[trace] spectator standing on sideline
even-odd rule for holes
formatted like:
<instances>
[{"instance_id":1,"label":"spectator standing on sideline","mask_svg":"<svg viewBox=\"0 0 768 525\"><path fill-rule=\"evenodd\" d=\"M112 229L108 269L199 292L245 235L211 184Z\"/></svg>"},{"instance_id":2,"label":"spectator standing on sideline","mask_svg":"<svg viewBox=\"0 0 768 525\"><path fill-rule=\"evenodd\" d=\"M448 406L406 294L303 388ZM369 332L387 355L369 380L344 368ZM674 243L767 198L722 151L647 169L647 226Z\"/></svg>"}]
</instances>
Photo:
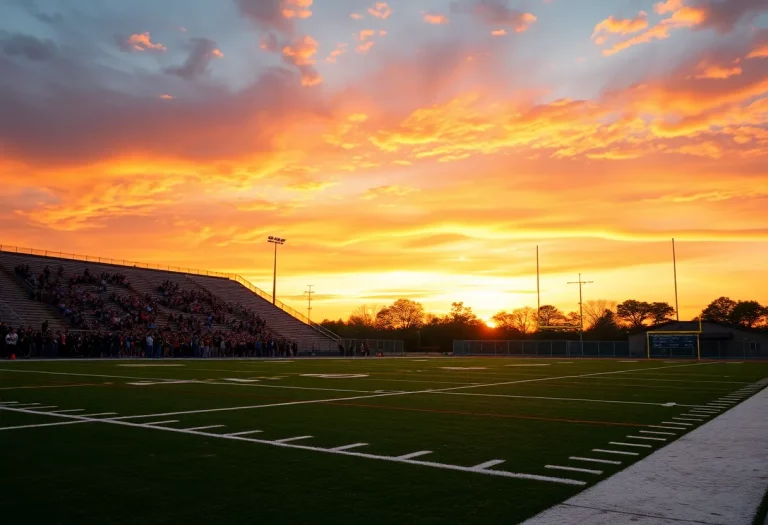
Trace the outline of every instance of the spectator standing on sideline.
<instances>
[{"instance_id":1,"label":"spectator standing on sideline","mask_svg":"<svg viewBox=\"0 0 768 525\"><path fill-rule=\"evenodd\" d=\"M16 347L18 343L18 335L16 329L12 329L5 337L6 353L9 357L16 353Z\"/></svg>"},{"instance_id":2,"label":"spectator standing on sideline","mask_svg":"<svg viewBox=\"0 0 768 525\"><path fill-rule=\"evenodd\" d=\"M151 334L146 335L146 357L149 358L153 358L154 356L154 340Z\"/></svg>"}]
</instances>

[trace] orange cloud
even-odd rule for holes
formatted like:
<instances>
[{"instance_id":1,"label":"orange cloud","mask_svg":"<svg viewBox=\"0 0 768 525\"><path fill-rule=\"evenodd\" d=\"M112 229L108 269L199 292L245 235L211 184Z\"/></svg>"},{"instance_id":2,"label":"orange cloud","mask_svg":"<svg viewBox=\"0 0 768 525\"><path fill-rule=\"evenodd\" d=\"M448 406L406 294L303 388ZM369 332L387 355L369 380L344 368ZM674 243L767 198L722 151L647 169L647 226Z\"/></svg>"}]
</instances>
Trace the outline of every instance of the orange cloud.
<instances>
[{"instance_id":1,"label":"orange cloud","mask_svg":"<svg viewBox=\"0 0 768 525\"><path fill-rule=\"evenodd\" d=\"M760 46L759 46L753 50L747 55L746 59L763 58L768 58L768 43L766 43Z\"/></svg>"},{"instance_id":2,"label":"orange cloud","mask_svg":"<svg viewBox=\"0 0 768 525\"><path fill-rule=\"evenodd\" d=\"M613 16L610 16L596 25L593 31L592 39L595 40L601 37L604 33L625 35L634 33L642 30L648 27L647 12L641 11L637 16L631 19L618 19Z\"/></svg>"},{"instance_id":3,"label":"orange cloud","mask_svg":"<svg viewBox=\"0 0 768 525\"><path fill-rule=\"evenodd\" d=\"M361 30L358 34L355 35L355 38L363 42L372 37L376 34L376 30L366 29L365 30Z\"/></svg>"},{"instance_id":4,"label":"orange cloud","mask_svg":"<svg viewBox=\"0 0 768 525\"><path fill-rule=\"evenodd\" d=\"M174 98L172 95L168 94L162 94L160 97L161 99L166 100L170 100Z\"/></svg>"},{"instance_id":5,"label":"orange cloud","mask_svg":"<svg viewBox=\"0 0 768 525\"><path fill-rule=\"evenodd\" d=\"M364 18L364 15L356 13L351 13L350 16L352 19L357 20Z\"/></svg>"},{"instance_id":6,"label":"orange cloud","mask_svg":"<svg viewBox=\"0 0 768 525\"><path fill-rule=\"evenodd\" d=\"M336 63L338 57L346 53L347 52L348 44L346 43L338 43L335 49L330 52L329 56L325 60L331 63Z\"/></svg>"},{"instance_id":7,"label":"orange cloud","mask_svg":"<svg viewBox=\"0 0 768 525\"><path fill-rule=\"evenodd\" d=\"M305 19L311 17L312 13L310 9L313 3L313 0L283 0L282 15L288 19L294 18Z\"/></svg>"},{"instance_id":8,"label":"orange cloud","mask_svg":"<svg viewBox=\"0 0 768 525\"><path fill-rule=\"evenodd\" d=\"M313 58L317 52L318 48L318 42L308 35L304 37L296 39L292 44L288 45L283 48L283 55L289 62L298 66L315 64L315 59Z\"/></svg>"},{"instance_id":9,"label":"orange cloud","mask_svg":"<svg viewBox=\"0 0 768 525\"><path fill-rule=\"evenodd\" d=\"M491 35L496 36L502 36L507 35L507 34L506 30L502 29L498 29L491 32Z\"/></svg>"},{"instance_id":10,"label":"orange cloud","mask_svg":"<svg viewBox=\"0 0 768 525\"><path fill-rule=\"evenodd\" d=\"M741 67L737 65L726 66L715 64L711 64L706 61L703 61L697 66L698 72L695 78L700 79L727 79L733 76L741 75L743 71Z\"/></svg>"},{"instance_id":11,"label":"orange cloud","mask_svg":"<svg viewBox=\"0 0 768 525\"><path fill-rule=\"evenodd\" d=\"M167 51L167 47L160 43L153 43L149 32L143 32L145 33L133 34L128 37L128 38L121 42L121 47L125 50L129 50L141 52L148 51L163 52Z\"/></svg>"},{"instance_id":12,"label":"orange cloud","mask_svg":"<svg viewBox=\"0 0 768 525\"><path fill-rule=\"evenodd\" d=\"M449 23L449 19L444 15L440 14L428 13L424 13L423 18L426 23L434 25L441 25Z\"/></svg>"},{"instance_id":13,"label":"orange cloud","mask_svg":"<svg viewBox=\"0 0 768 525\"><path fill-rule=\"evenodd\" d=\"M376 2L373 7L369 8L368 11L369 14L375 17L383 20L388 18L391 14L392 10L386 2Z\"/></svg>"}]
</instances>

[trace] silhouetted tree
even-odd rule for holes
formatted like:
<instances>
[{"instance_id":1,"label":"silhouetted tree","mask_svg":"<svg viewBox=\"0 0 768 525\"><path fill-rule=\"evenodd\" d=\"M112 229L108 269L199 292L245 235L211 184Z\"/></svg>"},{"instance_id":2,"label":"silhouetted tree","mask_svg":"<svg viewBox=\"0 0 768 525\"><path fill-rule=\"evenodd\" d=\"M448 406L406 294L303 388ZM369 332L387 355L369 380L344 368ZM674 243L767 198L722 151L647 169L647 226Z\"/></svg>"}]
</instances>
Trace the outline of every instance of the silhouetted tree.
<instances>
[{"instance_id":1,"label":"silhouetted tree","mask_svg":"<svg viewBox=\"0 0 768 525\"><path fill-rule=\"evenodd\" d=\"M757 326L768 314L768 309L756 301L751 300L747 301L738 301L731 310L729 317L730 322L749 328Z\"/></svg>"},{"instance_id":2,"label":"silhouetted tree","mask_svg":"<svg viewBox=\"0 0 768 525\"><path fill-rule=\"evenodd\" d=\"M565 324L565 315L556 307L552 305L542 305L539 310L539 325L544 326L552 326Z\"/></svg>"},{"instance_id":3,"label":"silhouetted tree","mask_svg":"<svg viewBox=\"0 0 768 525\"><path fill-rule=\"evenodd\" d=\"M492 320L496 323L497 327L507 330L515 331L524 334L532 333L536 327L536 308L527 307L518 308L509 313L502 311L493 316Z\"/></svg>"},{"instance_id":4,"label":"silhouetted tree","mask_svg":"<svg viewBox=\"0 0 768 525\"><path fill-rule=\"evenodd\" d=\"M377 315L377 321L382 328L394 330L405 330L419 327L423 324L425 316L423 305L408 299L399 299L391 305L380 310Z\"/></svg>"},{"instance_id":5,"label":"silhouetted tree","mask_svg":"<svg viewBox=\"0 0 768 525\"><path fill-rule=\"evenodd\" d=\"M643 326L645 321L651 317L651 306L648 302L633 300L627 300L617 305L617 316L628 323L633 328L638 328Z\"/></svg>"},{"instance_id":6,"label":"silhouetted tree","mask_svg":"<svg viewBox=\"0 0 768 525\"><path fill-rule=\"evenodd\" d=\"M721 323L726 323L731 322L733 309L735 308L737 303L731 299L723 296L711 302L701 313L700 317L703 321L707 321Z\"/></svg>"},{"instance_id":7,"label":"silhouetted tree","mask_svg":"<svg viewBox=\"0 0 768 525\"><path fill-rule=\"evenodd\" d=\"M600 299L594 300L585 301L583 305L583 312L585 329L592 329L598 321L603 318L606 310L609 310L615 313L617 304L616 301L613 301L605 299Z\"/></svg>"},{"instance_id":8,"label":"silhouetted tree","mask_svg":"<svg viewBox=\"0 0 768 525\"><path fill-rule=\"evenodd\" d=\"M649 304L649 314L654 324L660 324L670 320L675 313L675 310L672 306L665 302L654 302Z\"/></svg>"}]
</instances>

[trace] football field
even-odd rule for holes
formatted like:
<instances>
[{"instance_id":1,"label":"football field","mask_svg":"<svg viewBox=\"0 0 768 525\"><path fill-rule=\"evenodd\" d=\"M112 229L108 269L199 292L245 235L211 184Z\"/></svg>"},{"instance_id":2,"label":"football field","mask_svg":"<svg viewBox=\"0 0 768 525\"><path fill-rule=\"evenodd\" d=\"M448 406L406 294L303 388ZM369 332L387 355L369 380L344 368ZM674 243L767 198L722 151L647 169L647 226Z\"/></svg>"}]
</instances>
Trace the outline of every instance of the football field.
<instances>
[{"instance_id":1,"label":"football field","mask_svg":"<svg viewBox=\"0 0 768 525\"><path fill-rule=\"evenodd\" d=\"M0 362L0 507L4 523L377 523L518 523L616 473L742 401L756 390L755 382L768 377L768 363L563 359L425 358L355 359L211 360Z\"/></svg>"}]
</instances>

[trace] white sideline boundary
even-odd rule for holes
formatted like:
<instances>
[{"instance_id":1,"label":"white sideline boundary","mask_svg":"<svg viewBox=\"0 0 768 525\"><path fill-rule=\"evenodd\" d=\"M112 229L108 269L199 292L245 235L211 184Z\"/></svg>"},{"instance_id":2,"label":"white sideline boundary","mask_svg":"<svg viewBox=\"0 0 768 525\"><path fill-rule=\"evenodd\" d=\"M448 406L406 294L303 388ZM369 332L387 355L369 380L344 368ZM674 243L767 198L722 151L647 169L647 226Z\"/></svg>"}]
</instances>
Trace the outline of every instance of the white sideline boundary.
<instances>
[{"instance_id":1,"label":"white sideline boundary","mask_svg":"<svg viewBox=\"0 0 768 525\"><path fill-rule=\"evenodd\" d=\"M38 424L22 425L6 427L0 427L0 431L12 430L32 428L59 426L77 424L84 423L88 423L91 421L65 421L61 422Z\"/></svg>"},{"instance_id":2,"label":"white sideline boundary","mask_svg":"<svg viewBox=\"0 0 768 525\"><path fill-rule=\"evenodd\" d=\"M682 523L699 524L747 524L752 522L764 497L768 467L768 392L767 389L611 477L526 521L523 525L581 525L586 524L636 525L641 524L654 525Z\"/></svg>"},{"instance_id":3,"label":"white sideline boundary","mask_svg":"<svg viewBox=\"0 0 768 525\"><path fill-rule=\"evenodd\" d=\"M622 463L621 461L611 460L592 458L572 456L568 458L571 460L588 462L595 463L606 464L617 465L621 465Z\"/></svg>"},{"instance_id":4,"label":"white sideline boundary","mask_svg":"<svg viewBox=\"0 0 768 525\"><path fill-rule=\"evenodd\" d=\"M48 415L72 421L97 423L145 429L236 441L261 444L290 449L316 452L420 466L448 470L502 477L517 479L531 480L569 485L584 486L586 482L573 479L488 469L481 469L457 465L415 460L416 455L423 455L431 452L426 451L398 456L383 456L346 450L339 450L275 441L255 439L229 434L221 434L163 426L159 424L169 422L139 423L113 419L97 419L67 414L60 414L48 413ZM7 411L19 413L35 413L29 410L0 406L0 411Z\"/></svg>"},{"instance_id":5,"label":"white sideline boundary","mask_svg":"<svg viewBox=\"0 0 768 525\"><path fill-rule=\"evenodd\" d=\"M545 465L545 468L549 469L575 472L599 475L604 472L600 470L589 469L574 467L555 465Z\"/></svg>"}]
</instances>

